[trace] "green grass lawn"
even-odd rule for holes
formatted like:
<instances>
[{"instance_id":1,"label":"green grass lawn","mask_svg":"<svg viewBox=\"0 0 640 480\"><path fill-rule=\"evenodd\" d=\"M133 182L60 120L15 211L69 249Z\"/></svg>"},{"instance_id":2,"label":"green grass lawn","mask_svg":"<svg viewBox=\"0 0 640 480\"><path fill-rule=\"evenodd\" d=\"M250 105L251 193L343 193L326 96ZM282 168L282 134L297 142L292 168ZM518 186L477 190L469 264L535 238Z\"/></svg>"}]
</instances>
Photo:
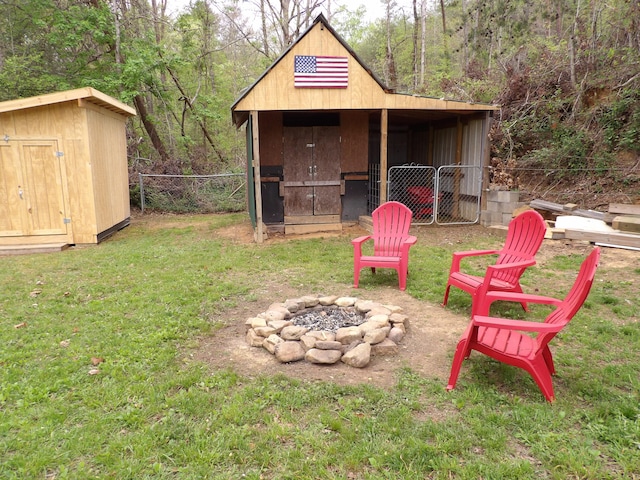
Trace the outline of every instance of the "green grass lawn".
<instances>
[{"instance_id":1,"label":"green grass lawn","mask_svg":"<svg viewBox=\"0 0 640 480\"><path fill-rule=\"evenodd\" d=\"M301 381L280 376L245 378L230 370L212 371L209 366L186 360L204 335L215 335L225 312L239 303L257 301L263 278L279 278L290 284L321 288L323 282L352 283L352 248L348 237L242 244L215 235L217 229L247 220L243 214L180 217L165 228L148 228L135 222L98 247L75 248L59 253L0 258L0 479L205 479L441 479L640 478L640 254L630 266L602 263L586 305L552 344L559 375L554 379L557 401L549 405L525 373L476 354L466 363L456 390L446 393L442 382L420 376L409 369L402 371L393 389ZM500 245L495 237L472 238L458 245L432 245L424 238L413 249L408 294L428 302L441 302L452 251ZM583 257L572 254L554 257L542 267L528 270L522 283L545 294L563 295L573 281ZM453 291L449 308L465 313L471 304L469 295ZM499 303L495 312L524 319L521 309ZM368 278L370 292L390 277ZM534 307L528 317L544 318L544 307Z\"/></svg>"}]
</instances>

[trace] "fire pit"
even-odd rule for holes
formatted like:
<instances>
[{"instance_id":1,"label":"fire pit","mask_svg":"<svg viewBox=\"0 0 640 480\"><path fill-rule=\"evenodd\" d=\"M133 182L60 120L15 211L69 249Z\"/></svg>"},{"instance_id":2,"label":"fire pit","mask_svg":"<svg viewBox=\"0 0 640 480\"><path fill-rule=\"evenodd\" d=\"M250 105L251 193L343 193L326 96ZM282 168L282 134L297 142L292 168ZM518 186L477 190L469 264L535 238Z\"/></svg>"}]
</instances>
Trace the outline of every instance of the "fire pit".
<instances>
[{"instance_id":1,"label":"fire pit","mask_svg":"<svg viewBox=\"0 0 640 480\"><path fill-rule=\"evenodd\" d=\"M372 356L392 355L397 353L399 344L405 336L409 321L399 306L382 304L367 300L360 300L354 297L322 296L309 295L270 305L266 311L246 320L246 339L249 345L263 348L275 356L278 361L285 363L305 360L311 363L329 365L341 361L353 367L362 368L368 365Z\"/></svg>"}]
</instances>

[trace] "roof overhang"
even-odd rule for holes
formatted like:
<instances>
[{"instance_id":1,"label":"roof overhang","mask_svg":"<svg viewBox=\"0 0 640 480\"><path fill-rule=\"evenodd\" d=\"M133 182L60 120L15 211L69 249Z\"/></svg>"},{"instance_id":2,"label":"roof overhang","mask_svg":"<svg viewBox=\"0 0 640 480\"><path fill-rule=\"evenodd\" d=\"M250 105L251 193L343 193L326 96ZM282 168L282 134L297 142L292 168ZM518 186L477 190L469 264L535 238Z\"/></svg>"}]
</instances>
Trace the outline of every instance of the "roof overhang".
<instances>
[{"instance_id":1,"label":"roof overhang","mask_svg":"<svg viewBox=\"0 0 640 480\"><path fill-rule=\"evenodd\" d=\"M73 101L84 101L98 106L127 117L136 115L135 109L97 90L90 87L83 88L19 99L2 102L0 102L0 113L8 112L44 106Z\"/></svg>"}]
</instances>

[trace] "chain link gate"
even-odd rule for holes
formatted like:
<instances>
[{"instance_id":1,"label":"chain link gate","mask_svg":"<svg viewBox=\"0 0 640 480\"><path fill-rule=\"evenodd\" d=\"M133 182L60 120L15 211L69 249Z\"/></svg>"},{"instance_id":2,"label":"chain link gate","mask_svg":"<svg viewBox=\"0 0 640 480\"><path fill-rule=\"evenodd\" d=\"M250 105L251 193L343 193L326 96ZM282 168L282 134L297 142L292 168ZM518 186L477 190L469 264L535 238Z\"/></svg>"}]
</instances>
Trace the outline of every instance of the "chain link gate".
<instances>
[{"instance_id":1,"label":"chain link gate","mask_svg":"<svg viewBox=\"0 0 640 480\"><path fill-rule=\"evenodd\" d=\"M388 200L394 200L403 203L413 211L415 225L429 225L435 223L444 225L461 224L476 224L480 217L480 209L482 178L481 168L476 166L452 165L437 167L418 165L402 165L389 168L388 175Z\"/></svg>"},{"instance_id":2,"label":"chain link gate","mask_svg":"<svg viewBox=\"0 0 640 480\"><path fill-rule=\"evenodd\" d=\"M419 225L428 225L433 223L435 218L436 200L436 171L435 167L418 165L403 165L390 167L388 173L388 200L401 202L411 209L413 213L413 223Z\"/></svg>"},{"instance_id":3,"label":"chain link gate","mask_svg":"<svg viewBox=\"0 0 640 480\"><path fill-rule=\"evenodd\" d=\"M438 168L437 179L438 203L436 218L436 223L444 225L463 224L474 224L478 222L480 217L480 207L482 188L482 170L480 166L458 165L446 165Z\"/></svg>"}]
</instances>

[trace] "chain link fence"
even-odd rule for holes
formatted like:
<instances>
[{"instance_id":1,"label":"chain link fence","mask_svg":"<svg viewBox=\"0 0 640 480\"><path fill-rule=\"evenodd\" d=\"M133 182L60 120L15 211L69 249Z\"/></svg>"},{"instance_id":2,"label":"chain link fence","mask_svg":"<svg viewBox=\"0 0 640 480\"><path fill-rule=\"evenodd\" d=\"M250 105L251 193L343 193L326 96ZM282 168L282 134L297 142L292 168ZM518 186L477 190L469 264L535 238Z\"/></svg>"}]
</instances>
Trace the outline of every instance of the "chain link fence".
<instances>
[{"instance_id":1,"label":"chain link fence","mask_svg":"<svg viewBox=\"0 0 640 480\"><path fill-rule=\"evenodd\" d=\"M142 214L147 210L178 213L216 213L244 211L246 207L246 183L244 174L227 173L229 174L205 175L178 175L138 174L139 182L138 186L139 202ZM135 191L133 197L135 202Z\"/></svg>"},{"instance_id":2,"label":"chain link fence","mask_svg":"<svg viewBox=\"0 0 640 480\"><path fill-rule=\"evenodd\" d=\"M455 165L447 165L438 167L410 164L390 167L388 172L387 199L391 201L398 201L406 205L412 210L414 217L413 223L417 225L427 225L435 223L444 225L477 223L480 217L482 180L482 168L477 166ZM369 165L369 200L368 211L369 215L380 203L380 174L378 165Z\"/></svg>"}]
</instances>

